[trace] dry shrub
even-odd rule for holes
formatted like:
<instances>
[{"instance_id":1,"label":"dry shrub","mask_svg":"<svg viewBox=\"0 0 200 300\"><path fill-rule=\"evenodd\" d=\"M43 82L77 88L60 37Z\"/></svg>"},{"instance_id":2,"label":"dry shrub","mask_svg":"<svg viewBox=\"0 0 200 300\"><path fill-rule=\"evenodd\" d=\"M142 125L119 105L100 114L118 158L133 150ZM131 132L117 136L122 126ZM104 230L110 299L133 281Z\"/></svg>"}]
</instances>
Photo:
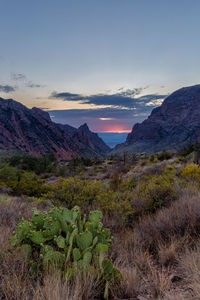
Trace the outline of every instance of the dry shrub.
<instances>
[{"instance_id":1,"label":"dry shrub","mask_svg":"<svg viewBox=\"0 0 200 300\"><path fill-rule=\"evenodd\" d=\"M110 186L111 190L116 191L119 187L122 182L122 177L121 173L115 171L112 175L110 181Z\"/></svg>"},{"instance_id":2,"label":"dry shrub","mask_svg":"<svg viewBox=\"0 0 200 300\"><path fill-rule=\"evenodd\" d=\"M43 279L36 280L32 278L29 272L28 263L20 258L17 253L11 254L6 254L1 265L0 270L0 299L17 300L33 300L81 300L88 300L99 299L99 295L102 294L102 287L99 283L98 279L95 278L93 273L88 273L83 276L77 274L74 281L70 281L63 279L61 275L58 271L54 270L51 274L46 274Z\"/></svg>"},{"instance_id":3,"label":"dry shrub","mask_svg":"<svg viewBox=\"0 0 200 300\"><path fill-rule=\"evenodd\" d=\"M148 252L149 251L145 251L140 247L136 247L133 243L132 245L123 240L121 244L124 247L121 247L121 253L118 247L118 252L116 256L117 257L115 263L117 267L120 271L122 275L123 279L121 282L121 284L115 287L114 292L117 297L121 299L126 299L125 297L133 299L138 295L149 295L153 298L150 299L157 299L157 297L162 296L171 289L173 285L172 280L173 276L173 272L169 269L160 267L153 258Z\"/></svg>"},{"instance_id":4,"label":"dry shrub","mask_svg":"<svg viewBox=\"0 0 200 300\"><path fill-rule=\"evenodd\" d=\"M163 172L168 164L171 163L173 163L174 160L173 159L169 161L164 161L154 164L156 165L152 165L142 166L138 165L133 169L134 170L129 172L133 174L132 175L136 176L138 180L139 180L145 176L152 176L156 175L158 176L163 174ZM132 174L128 174L129 176Z\"/></svg>"},{"instance_id":5,"label":"dry shrub","mask_svg":"<svg viewBox=\"0 0 200 300\"><path fill-rule=\"evenodd\" d=\"M183 194L182 198L176 201L168 208L164 208L158 212L155 216L150 216L144 219L136 226L136 230L137 240L139 244L146 248L155 249L160 241L170 241L171 236L182 237L188 233L190 236L195 236L200 229L200 193L197 191L193 191L189 189L185 189L184 196Z\"/></svg>"},{"instance_id":6,"label":"dry shrub","mask_svg":"<svg viewBox=\"0 0 200 300\"><path fill-rule=\"evenodd\" d=\"M2 257L2 261L0 265L0 290L2 294L2 299L16 300L27 299L31 299L32 295L32 280L28 271L28 266L27 262L21 259L17 252L13 253L8 252L4 254L3 253Z\"/></svg>"},{"instance_id":7,"label":"dry shrub","mask_svg":"<svg viewBox=\"0 0 200 300\"><path fill-rule=\"evenodd\" d=\"M175 291L171 292L167 292L166 295L165 293L163 297L157 299L160 300L192 300L191 296L184 293L182 292Z\"/></svg>"},{"instance_id":8,"label":"dry shrub","mask_svg":"<svg viewBox=\"0 0 200 300\"><path fill-rule=\"evenodd\" d=\"M124 227L124 221L122 217L117 211L118 210L113 210L111 215L105 212L103 216L103 221L104 227L109 228L111 230L112 234L117 234L117 236L119 232L123 231Z\"/></svg>"},{"instance_id":9,"label":"dry shrub","mask_svg":"<svg viewBox=\"0 0 200 300\"><path fill-rule=\"evenodd\" d=\"M8 226L4 225L0 226L0 252L2 252L6 250L10 247L9 242L10 228Z\"/></svg>"},{"instance_id":10,"label":"dry shrub","mask_svg":"<svg viewBox=\"0 0 200 300\"><path fill-rule=\"evenodd\" d=\"M32 202L27 199L27 197L12 197L10 201L6 201L1 204L0 209L0 224L3 225L8 226L12 232L14 230L17 224L18 224L22 217L26 219L30 219L32 216L32 208L36 207L42 210L48 210L50 206L49 202L48 201L38 202L36 201Z\"/></svg>"},{"instance_id":11,"label":"dry shrub","mask_svg":"<svg viewBox=\"0 0 200 300\"><path fill-rule=\"evenodd\" d=\"M123 230L115 234L112 256L115 261L115 265L119 268L123 276L124 280L114 289L116 297L121 298L133 298L139 295L143 295L148 299L170 299L174 300L191 299L200 299L200 257L199 260L199 267L197 272L199 280L193 280L195 287L193 287L198 298L192 298L188 292L191 285L187 284L184 288L183 276L177 272L177 268L178 262L183 254L189 247L193 247L199 237L200 223L200 194L197 190L187 189L179 191L180 199L173 203L171 207L160 210L153 216L146 216L141 219L138 225L136 224L134 230ZM194 267L189 268L185 267L193 272ZM176 290L177 286L182 288Z\"/></svg>"},{"instance_id":12,"label":"dry shrub","mask_svg":"<svg viewBox=\"0 0 200 300\"><path fill-rule=\"evenodd\" d=\"M96 298L100 292L98 289L98 285L92 273L86 273L83 277L78 274L73 282L67 280L63 280L59 272L54 272L53 274L49 274L44 278L42 286L39 282L34 292L34 300L92 300Z\"/></svg>"},{"instance_id":13,"label":"dry shrub","mask_svg":"<svg viewBox=\"0 0 200 300\"><path fill-rule=\"evenodd\" d=\"M153 299L157 299L159 296L163 296L165 293L169 291L172 286L172 275L170 271L162 268L160 270L157 266L156 267L152 261L147 275L148 276L143 277L143 281L147 292L152 295Z\"/></svg>"},{"instance_id":14,"label":"dry shrub","mask_svg":"<svg viewBox=\"0 0 200 300\"><path fill-rule=\"evenodd\" d=\"M180 276L182 276L186 285L193 291L195 299L200 299L200 244L198 243L194 249L186 249L185 253L179 260L179 266Z\"/></svg>"},{"instance_id":15,"label":"dry shrub","mask_svg":"<svg viewBox=\"0 0 200 300\"><path fill-rule=\"evenodd\" d=\"M141 281L140 275L137 268L135 267L127 267L129 266L123 267L119 265L120 266L117 266L120 271L122 275L122 279L120 283L112 285L111 288L112 294L120 299L125 298L123 299L132 298L134 297L135 300L136 295L138 295L140 289Z\"/></svg>"},{"instance_id":16,"label":"dry shrub","mask_svg":"<svg viewBox=\"0 0 200 300\"><path fill-rule=\"evenodd\" d=\"M182 241L182 239L178 239L177 241L176 237L171 237L168 243L164 243L163 241L158 243L158 257L159 263L163 266L167 267L168 265L172 265L176 263L178 258L178 255L185 241L185 237Z\"/></svg>"},{"instance_id":17,"label":"dry shrub","mask_svg":"<svg viewBox=\"0 0 200 300\"><path fill-rule=\"evenodd\" d=\"M115 265L120 271L122 275L122 280L120 285L113 287L113 289L115 296L121 299L131 298L135 299L136 295L143 294L148 293L146 292L153 293L149 286L147 286L145 278L150 278L152 274L152 268L153 260L151 256L148 251L144 251L141 247L136 246L135 241L135 237L134 231L127 230L115 236L112 254L115 261Z\"/></svg>"}]
</instances>

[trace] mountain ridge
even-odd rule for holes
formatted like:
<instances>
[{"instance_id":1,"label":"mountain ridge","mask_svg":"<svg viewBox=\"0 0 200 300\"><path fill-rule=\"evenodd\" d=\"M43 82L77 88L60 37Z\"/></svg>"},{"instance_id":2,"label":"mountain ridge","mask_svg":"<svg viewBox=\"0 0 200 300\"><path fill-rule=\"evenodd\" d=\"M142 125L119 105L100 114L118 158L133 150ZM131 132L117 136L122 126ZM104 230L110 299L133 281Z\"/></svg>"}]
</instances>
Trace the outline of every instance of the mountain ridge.
<instances>
[{"instance_id":1,"label":"mountain ridge","mask_svg":"<svg viewBox=\"0 0 200 300\"><path fill-rule=\"evenodd\" d=\"M77 139L74 139L73 135L68 134L55 123L50 118L48 113L38 108L29 109L24 105L12 99L6 99L0 98L0 149L5 149L18 150L35 155L44 155L48 153L54 153L58 160L64 159L68 160L74 157L85 157L94 158L102 155L104 152L99 153L90 140L90 144L85 142L86 137ZM66 125L70 128L74 128L69 125Z\"/></svg>"},{"instance_id":2,"label":"mountain ridge","mask_svg":"<svg viewBox=\"0 0 200 300\"><path fill-rule=\"evenodd\" d=\"M134 124L132 131L128 135L125 143L120 144L115 147L112 153L126 151L130 153L150 153L148 154L159 152L165 150L176 151L200 140L200 85L194 85L196 86L184 87L174 92L164 100L161 106L154 108L149 117L141 123Z\"/></svg>"}]
</instances>

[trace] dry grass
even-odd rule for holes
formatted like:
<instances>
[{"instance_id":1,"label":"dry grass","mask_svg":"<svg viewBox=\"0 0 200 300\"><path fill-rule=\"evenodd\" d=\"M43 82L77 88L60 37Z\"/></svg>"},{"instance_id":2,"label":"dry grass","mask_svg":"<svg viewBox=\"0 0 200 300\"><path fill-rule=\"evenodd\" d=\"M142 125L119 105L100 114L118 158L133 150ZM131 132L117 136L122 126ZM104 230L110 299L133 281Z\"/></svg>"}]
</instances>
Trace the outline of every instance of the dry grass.
<instances>
[{"instance_id":1,"label":"dry grass","mask_svg":"<svg viewBox=\"0 0 200 300\"><path fill-rule=\"evenodd\" d=\"M30 276L28 272L28 269L27 262L22 261L17 252L12 254L8 252L3 255L2 259L3 261L0 266L0 272L1 276L0 281L0 289L2 293L2 299L16 300L25 299L30 299L31 297L32 285L32 281Z\"/></svg>"},{"instance_id":2,"label":"dry grass","mask_svg":"<svg viewBox=\"0 0 200 300\"><path fill-rule=\"evenodd\" d=\"M63 280L61 276L58 272L52 274L46 275L43 281L43 285L38 283L36 288L34 291L34 295L33 299L36 300L80 300L95 299L99 292L97 283L94 277L91 273L85 274L84 278L79 275L77 275L73 283L72 283L67 280Z\"/></svg>"},{"instance_id":3,"label":"dry grass","mask_svg":"<svg viewBox=\"0 0 200 300\"><path fill-rule=\"evenodd\" d=\"M184 195L172 204L171 207L162 209L154 216L150 216L142 219L140 223L136 225L136 229L137 241L145 248L149 248L153 251L158 246L160 242L164 241L165 242L170 240L172 236L179 238L189 235L189 236L193 236L197 235L200 230L200 194L198 191L194 191L190 189L185 189Z\"/></svg>"},{"instance_id":4,"label":"dry grass","mask_svg":"<svg viewBox=\"0 0 200 300\"><path fill-rule=\"evenodd\" d=\"M170 292L166 293L163 297L157 299L160 300L191 300L194 299L190 297L192 296L188 293L184 293L180 291L181 292L175 291Z\"/></svg>"},{"instance_id":5,"label":"dry grass","mask_svg":"<svg viewBox=\"0 0 200 300\"><path fill-rule=\"evenodd\" d=\"M178 241L176 238L177 237L171 237L169 242L167 243L163 243L163 241L158 243L158 256L159 262L163 267L167 267L176 263L178 258L178 254L180 253L182 246L184 243L185 239L183 240L179 239Z\"/></svg>"},{"instance_id":6,"label":"dry grass","mask_svg":"<svg viewBox=\"0 0 200 300\"><path fill-rule=\"evenodd\" d=\"M180 197L170 208L161 209L153 216L143 217L133 230L125 230L115 235L113 250L112 255L116 265L120 270L124 279L116 292L116 296L130 298L136 295L143 295L149 299L200 299L200 246L190 254L186 251L198 243L200 224L200 193L196 190L186 189L179 193ZM196 298L191 298L190 289L195 291ZM185 270L180 272L180 267ZM186 264L184 268L183 262Z\"/></svg>"},{"instance_id":7,"label":"dry grass","mask_svg":"<svg viewBox=\"0 0 200 300\"><path fill-rule=\"evenodd\" d=\"M200 299L200 244L198 243L195 247L194 249L186 249L185 253L184 254L179 260L179 270L181 275L183 276L185 284L192 290L194 295L194 299Z\"/></svg>"}]
</instances>

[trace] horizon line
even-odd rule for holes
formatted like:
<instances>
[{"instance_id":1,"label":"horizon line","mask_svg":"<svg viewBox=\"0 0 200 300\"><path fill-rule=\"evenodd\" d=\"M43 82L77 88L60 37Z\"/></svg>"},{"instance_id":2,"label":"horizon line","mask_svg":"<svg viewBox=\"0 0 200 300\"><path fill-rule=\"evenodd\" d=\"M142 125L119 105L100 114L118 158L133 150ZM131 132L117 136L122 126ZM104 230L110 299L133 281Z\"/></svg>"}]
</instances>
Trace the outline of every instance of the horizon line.
<instances>
[{"instance_id":1,"label":"horizon line","mask_svg":"<svg viewBox=\"0 0 200 300\"><path fill-rule=\"evenodd\" d=\"M98 133L129 133L132 131L130 130L122 130L120 131L107 131L95 132Z\"/></svg>"}]
</instances>

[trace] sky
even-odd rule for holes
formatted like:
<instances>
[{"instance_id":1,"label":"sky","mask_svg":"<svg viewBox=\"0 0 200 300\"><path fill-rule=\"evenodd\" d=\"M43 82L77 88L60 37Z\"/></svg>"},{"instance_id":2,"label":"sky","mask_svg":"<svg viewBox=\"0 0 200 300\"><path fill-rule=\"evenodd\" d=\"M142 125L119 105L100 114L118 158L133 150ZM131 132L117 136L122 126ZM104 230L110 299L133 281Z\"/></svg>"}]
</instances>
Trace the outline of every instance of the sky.
<instances>
[{"instance_id":1,"label":"sky","mask_svg":"<svg viewBox=\"0 0 200 300\"><path fill-rule=\"evenodd\" d=\"M62 0L0 0L0 97L7 99L12 98L31 108L35 106L48 111L53 121L68 124L77 127L86 122L94 132L129 132L134 124L143 120L149 115L153 108L161 104L165 97L175 90L185 86L199 84L200 72L200 41L199 36L200 20L199 16L200 6L200 0Z\"/></svg>"}]
</instances>

